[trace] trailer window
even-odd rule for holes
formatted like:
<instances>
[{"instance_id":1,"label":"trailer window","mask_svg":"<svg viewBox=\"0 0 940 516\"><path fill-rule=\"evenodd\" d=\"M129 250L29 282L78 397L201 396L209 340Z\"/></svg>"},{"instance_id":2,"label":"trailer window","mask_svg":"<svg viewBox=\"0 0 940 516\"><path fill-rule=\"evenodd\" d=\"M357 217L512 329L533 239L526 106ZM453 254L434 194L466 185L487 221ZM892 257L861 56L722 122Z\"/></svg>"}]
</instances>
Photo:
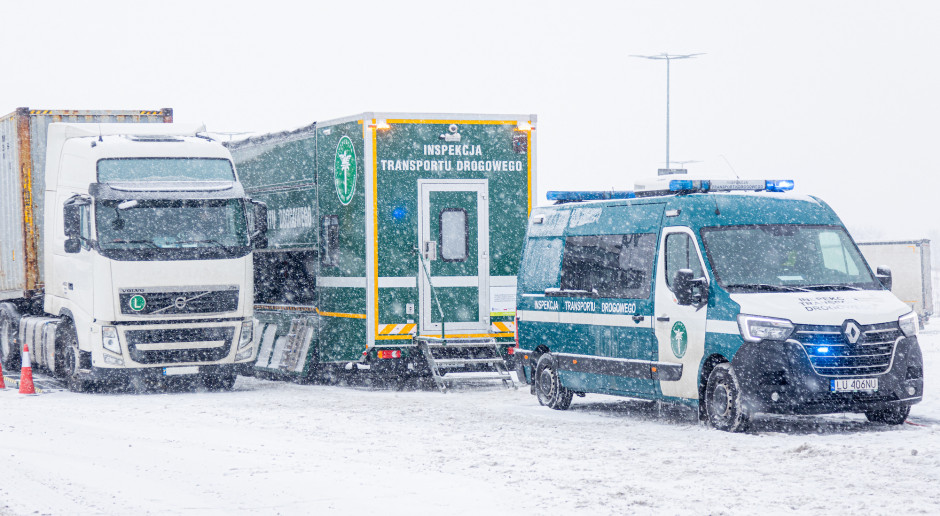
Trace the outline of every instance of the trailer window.
<instances>
[{"instance_id":1,"label":"trailer window","mask_svg":"<svg viewBox=\"0 0 940 516\"><path fill-rule=\"evenodd\" d=\"M339 245L338 216L334 215L327 215L322 217L321 221L320 244L320 252L321 266L326 267L337 267L339 264Z\"/></svg>"},{"instance_id":2,"label":"trailer window","mask_svg":"<svg viewBox=\"0 0 940 516\"><path fill-rule=\"evenodd\" d=\"M566 238L562 266L560 289L565 290L580 290L589 291L596 290L599 297L616 298L644 299L650 297L655 245L655 234L627 234L617 235L571 236Z\"/></svg>"},{"instance_id":3,"label":"trailer window","mask_svg":"<svg viewBox=\"0 0 940 516\"><path fill-rule=\"evenodd\" d=\"M457 208L448 208L441 211L439 219L439 232L441 259L448 262L457 262L466 261L468 256L468 233L467 214L466 210Z\"/></svg>"}]
</instances>

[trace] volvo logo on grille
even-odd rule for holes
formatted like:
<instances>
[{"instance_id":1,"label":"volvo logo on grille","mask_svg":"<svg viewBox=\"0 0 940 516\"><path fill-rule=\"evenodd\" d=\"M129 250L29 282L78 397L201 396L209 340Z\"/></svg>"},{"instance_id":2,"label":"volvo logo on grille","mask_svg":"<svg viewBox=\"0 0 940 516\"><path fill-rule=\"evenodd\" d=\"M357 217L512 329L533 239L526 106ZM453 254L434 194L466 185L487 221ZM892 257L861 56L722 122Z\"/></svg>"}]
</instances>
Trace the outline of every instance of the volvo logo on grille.
<instances>
[{"instance_id":1,"label":"volvo logo on grille","mask_svg":"<svg viewBox=\"0 0 940 516\"><path fill-rule=\"evenodd\" d=\"M855 321L851 320L847 320L843 323L842 332L850 344L856 344L859 340L862 333L858 325Z\"/></svg>"},{"instance_id":2,"label":"volvo logo on grille","mask_svg":"<svg viewBox=\"0 0 940 516\"><path fill-rule=\"evenodd\" d=\"M181 296L175 299L174 304L175 308L181 310L185 308L187 300L185 297Z\"/></svg>"}]
</instances>

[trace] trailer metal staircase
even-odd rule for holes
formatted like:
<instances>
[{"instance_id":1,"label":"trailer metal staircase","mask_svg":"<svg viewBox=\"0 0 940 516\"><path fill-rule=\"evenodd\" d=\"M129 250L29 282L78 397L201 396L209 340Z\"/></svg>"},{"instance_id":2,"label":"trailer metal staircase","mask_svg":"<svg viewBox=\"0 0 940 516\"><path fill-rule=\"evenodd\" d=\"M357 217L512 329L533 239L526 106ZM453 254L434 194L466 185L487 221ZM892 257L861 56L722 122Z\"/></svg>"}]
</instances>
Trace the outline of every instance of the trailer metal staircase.
<instances>
[{"instance_id":1,"label":"trailer metal staircase","mask_svg":"<svg viewBox=\"0 0 940 516\"><path fill-rule=\"evenodd\" d=\"M441 392L446 392L451 385L458 383L473 383L500 380L506 388L517 388L500 353L498 343L492 338L446 338L428 337L416 337L417 343L427 361L433 380Z\"/></svg>"}]
</instances>

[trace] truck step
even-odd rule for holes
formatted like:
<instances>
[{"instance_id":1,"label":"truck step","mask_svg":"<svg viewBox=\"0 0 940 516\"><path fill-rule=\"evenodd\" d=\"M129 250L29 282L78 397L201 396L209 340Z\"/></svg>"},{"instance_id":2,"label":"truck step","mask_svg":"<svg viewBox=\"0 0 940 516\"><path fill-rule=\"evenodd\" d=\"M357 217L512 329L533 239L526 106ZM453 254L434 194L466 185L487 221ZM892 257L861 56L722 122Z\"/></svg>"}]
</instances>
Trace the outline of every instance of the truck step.
<instances>
[{"instance_id":1,"label":"truck step","mask_svg":"<svg viewBox=\"0 0 940 516\"><path fill-rule=\"evenodd\" d=\"M506 388L516 388L515 383L507 368L499 349L499 345L493 338L481 339L439 339L419 337L416 341L426 360L435 383L441 392L447 392L448 386L462 382L501 381ZM463 367L470 370L461 370Z\"/></svg>"}]
</instances>

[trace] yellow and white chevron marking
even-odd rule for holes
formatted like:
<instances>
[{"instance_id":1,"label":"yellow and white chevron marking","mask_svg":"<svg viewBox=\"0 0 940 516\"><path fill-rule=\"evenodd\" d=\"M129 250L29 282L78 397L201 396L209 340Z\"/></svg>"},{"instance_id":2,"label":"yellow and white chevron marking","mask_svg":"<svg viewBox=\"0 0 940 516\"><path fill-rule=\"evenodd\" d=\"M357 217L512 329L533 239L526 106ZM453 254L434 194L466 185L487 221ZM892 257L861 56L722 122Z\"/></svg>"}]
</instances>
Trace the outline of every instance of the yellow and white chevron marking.
<instances>
[{"instance_id":1,"label":"yellow and white chevron marking","mask_svg":"<svg viewBox=\"0 0 940 516\"><path fill-rule=\"evenodd\" d=\"M492 322L491 325L492 330L496 333L514 333L516 328L515 321L498 321L496 322Z\"/></svg>"},{"instance_id":2,"label":"yellow and white chevron marking","mask_svg":"<svg viewBox=\"0 0 940 516\"><path fill-rule=\"evenodd\" d=\"M379 335L405 335L414 334L417 325L413 323L408 324L379 324Z\"/></svg>"}]
</instances>

